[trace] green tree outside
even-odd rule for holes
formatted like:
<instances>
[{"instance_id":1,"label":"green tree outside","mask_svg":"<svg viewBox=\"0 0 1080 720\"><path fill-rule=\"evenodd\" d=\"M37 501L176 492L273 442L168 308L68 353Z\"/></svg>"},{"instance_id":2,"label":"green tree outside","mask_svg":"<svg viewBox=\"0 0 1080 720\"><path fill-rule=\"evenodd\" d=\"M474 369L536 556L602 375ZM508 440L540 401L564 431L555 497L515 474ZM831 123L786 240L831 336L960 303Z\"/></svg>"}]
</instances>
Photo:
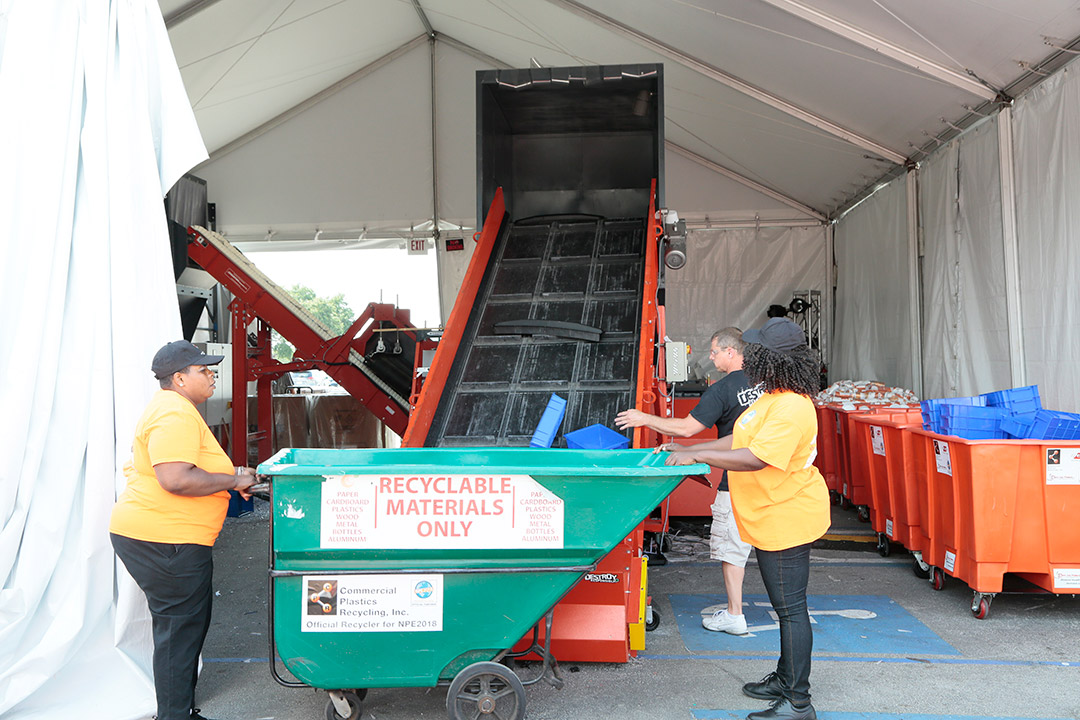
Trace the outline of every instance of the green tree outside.
<instances>
[{"instance_id":1,"label":"green tree outside","mask_svg":"<svg viewBox=\"0 0 1080 720\"><path fill-rule=\"evenodd\" d=\"M338 294L328 297L320 297L311 288L297 284L288 290L291 296L314 317L327 327L333 336L338 336L345 332L356 318L342 294ZM274 330L271 339L273 357L280 362L291 362L295 348Z\"/></svg>"}]
</instances>

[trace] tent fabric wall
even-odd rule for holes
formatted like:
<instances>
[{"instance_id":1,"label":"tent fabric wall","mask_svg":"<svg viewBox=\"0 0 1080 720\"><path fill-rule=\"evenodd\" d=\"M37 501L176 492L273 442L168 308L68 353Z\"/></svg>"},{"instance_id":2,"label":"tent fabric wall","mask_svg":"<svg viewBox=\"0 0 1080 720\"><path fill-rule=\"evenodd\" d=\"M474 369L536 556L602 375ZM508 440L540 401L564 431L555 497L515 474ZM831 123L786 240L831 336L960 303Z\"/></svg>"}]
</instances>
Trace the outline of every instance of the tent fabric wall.
<instances>
[{"instance_id":1,"label":"tent fabric wall","mask_svg":"<svg viewBox=\"0 0 1080 720\"><path fill-rule=\"evenodd\" d=\"M1038 384L1045 407L1080 412L1080 379L1075 370L1080 352L1080 328L1077 324L1075 310L1080 304L1080 254L1076 250L1076 238L1080 236L1080 68L1074 63L1032 90L1014 105L1014 133L1018 242L1024 342L1028 384Z\"/></svg>"},{"instance_id":2,"label":"tent fabric wall","mask_svg":"<svg viewBox=\"0 0 1080 720\"><path fill-rule=\"evenodd\" d=\"M117 577L107 524L138 415L157 385L147 369L154 350L181 335L162 196L178 177L205 154L157 4L151 0L40 0L8 4L0 61L0 106L28 110L0 113L0 307L4 308L0 366L5 382L0 385L0 579L0 714L7 720L67 717L113 720L145 716L154 709L146 603L122 569Z\"/></svg>"},{"instance_id":3,"label":"tent fabric wall","mask_svg":"<svg viewBox=\"0 0 1080 720\"><path fill-rule=\"evenodd\" d=\"M678 271L667 270L666 279L667 318L667 336L674 340L689 342L693 350L691 364L707 370L709 339L714 332L726 326L735 326L745 329L760 326L766 319L765 310L772 303L788 304L795 290L824 290L827 267L825 227L817 226L796 228L757 228L703 229L687 232L687 264Z\"/></svg>"},{"instance_id":4,"label":"tent fabric wall","mask_svg":"<svg viewBox=\"0 0 1080 720\"><path fill-rule=\"evenodd\" d=\"M906 180L902 177L894 181L858 205L837 223L834 230L834 252L837 271L832 361L829 367L829 380L877 380L893 386L911 388L916 387L916 369L910 340L912 324L917 322L917 310L912 307L910 285L911 268L908 233Z\"/></svg>"},{"instance_id":5,"label":"tent fabric wall","mask_svg":"<svg viewBox=\"0 0 1080 720\"><path fill-rule=\"evenodd\" d=\"M922 163L919 176L919 199L924 251L922 279L924 395L929 398L965 396L1002 389L1010 386L1009 332L1006 308L997 119L993 116L960 136Z\"/></svg>"}]
</instances>

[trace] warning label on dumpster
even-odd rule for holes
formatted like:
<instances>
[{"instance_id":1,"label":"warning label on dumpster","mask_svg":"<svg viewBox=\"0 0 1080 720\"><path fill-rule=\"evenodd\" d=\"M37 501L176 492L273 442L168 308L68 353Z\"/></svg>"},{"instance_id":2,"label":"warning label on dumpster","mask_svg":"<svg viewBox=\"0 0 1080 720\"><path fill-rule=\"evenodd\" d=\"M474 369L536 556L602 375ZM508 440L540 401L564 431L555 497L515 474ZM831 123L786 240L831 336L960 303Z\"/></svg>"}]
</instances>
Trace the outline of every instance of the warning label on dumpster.
<instances>
[{"instance_id":1,"label":"warning label on dumpster","mask_svg":"<svg viewBox=\"0 0 1080 720\"><path fill-rule=\"evenodd\" d=\"M443 618L443 576L439 574L389 574L385 575L332 576L304 576L303 581L301 623L301 632L408 632L441 631Z\"/></svg>"},{"instance_id":2,"label":"warning label on dumpster","mask_svg":"<svg viewBox=\"0 0 1080 720\"><path fill-rule=\"evenodd\" d=\"M326 476L322 488L321 527L321 548L383 549L463 549L562 548L564 540L564 501L527 475L404 475L374 475Z\"/></svg>"},{"instance_id":3,"label":"warning label on dumpster","mask_svg":"<svg viewBox=\"0 0 1080 720\"><path fill-rule=\"evenodd\" d=\"M1047 485L1080 485L1080 448L1074 447L1067 448L1046 448L1046 471L1045 476Z\"/></svg>"}]
</instances>

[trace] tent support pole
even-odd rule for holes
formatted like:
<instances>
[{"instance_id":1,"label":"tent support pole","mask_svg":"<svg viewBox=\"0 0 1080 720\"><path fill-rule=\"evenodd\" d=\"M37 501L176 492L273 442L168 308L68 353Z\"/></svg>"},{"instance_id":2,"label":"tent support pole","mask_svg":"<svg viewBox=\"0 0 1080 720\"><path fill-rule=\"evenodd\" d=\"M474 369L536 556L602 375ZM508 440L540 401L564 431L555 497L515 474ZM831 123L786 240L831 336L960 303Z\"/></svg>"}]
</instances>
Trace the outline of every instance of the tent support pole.
<instances>
[{"instance_id":1,"label":"tent support pole","mask_svg":"<svg viewBox=\"0 0 1080 720\"><path fill-rule=\"evenodd\" d=\"M1006 299L1006 308L1008 323L1009 352L1011 380L1014 387L1027 385L1026 360L1024 350L1019 264L1018 234L1016 216L1016 200L1014 166L1012 120L1012 105L1003 107L998 116L998 139L1000 184Z\"/></svg>"},{"instance_id":2,"label":"tent support pole","mask_svg":"<svg viewBox=\"0 0 1080 720\"><path fill-rule=\"evenodd\" d=\"M907 225L908 239L909 279L909 301L911 314L910 329L910 343L911 347L913 392L919 397L923 397L923 379L922 362L919 263L918 175L916 167L910 167L906 174Z\"/></svg>"}]
</instances>

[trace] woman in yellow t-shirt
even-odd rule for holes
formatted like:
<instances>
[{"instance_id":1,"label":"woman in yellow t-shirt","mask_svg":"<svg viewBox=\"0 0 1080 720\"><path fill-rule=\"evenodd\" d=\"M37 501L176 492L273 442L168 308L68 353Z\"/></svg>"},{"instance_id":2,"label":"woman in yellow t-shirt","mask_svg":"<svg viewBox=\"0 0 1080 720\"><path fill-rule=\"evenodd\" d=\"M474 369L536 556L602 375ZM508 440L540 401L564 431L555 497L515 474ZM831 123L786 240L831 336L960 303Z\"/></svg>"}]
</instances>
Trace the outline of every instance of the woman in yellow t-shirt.
<instances>
[{"instance_id":1,"label":"woman in yellow t-shirt","mask_svg":"<svg viewBox=\"0 0 1080 720\"><path fill-rule=\"evenodd\" d=\"M816 720L816 713L810 702L809 681L813 635L806 602L811 544L827 532L830 524L830 503L826 483L813 463L816 456L817 417L811 398L819 389L819 363L806 345L804 333L792 320L772 317L762 328L744 332L744 371L750 384L763 383L764 394L737 419L731 436L691 446L665 445L660 449L671 451L666 464L678 465L702 462L728 470L729 490L740 536L755 547L759 570L780 626L780 656L776 670L759 681L745 684L742 691L751 697L773 701L769 709L749 714L748 720Z\"/></svg>"},{"instance_id":2,"label":"woman in yellow t-shirt","mask_svg":"<svg viewBox=\"0 0 1080 720\"><path fill-rule=\"evenodd\" d=\"M124 467L128 483L114 507L109 528L114 550L146 596L151 615L154 644L153 665L158 720L206 720L194 706L194 693L198 672L198 660L210 622L212 601L212 548L226 515L230 488L244 493L255 480L254 469L233 466L195 407L213 396L216 375L208 366L222 362L223 356L208 356L187 341L175 341L159 349L150 366L161 385L136 425L132 460Z\"/></svg>"}]
</instances>

